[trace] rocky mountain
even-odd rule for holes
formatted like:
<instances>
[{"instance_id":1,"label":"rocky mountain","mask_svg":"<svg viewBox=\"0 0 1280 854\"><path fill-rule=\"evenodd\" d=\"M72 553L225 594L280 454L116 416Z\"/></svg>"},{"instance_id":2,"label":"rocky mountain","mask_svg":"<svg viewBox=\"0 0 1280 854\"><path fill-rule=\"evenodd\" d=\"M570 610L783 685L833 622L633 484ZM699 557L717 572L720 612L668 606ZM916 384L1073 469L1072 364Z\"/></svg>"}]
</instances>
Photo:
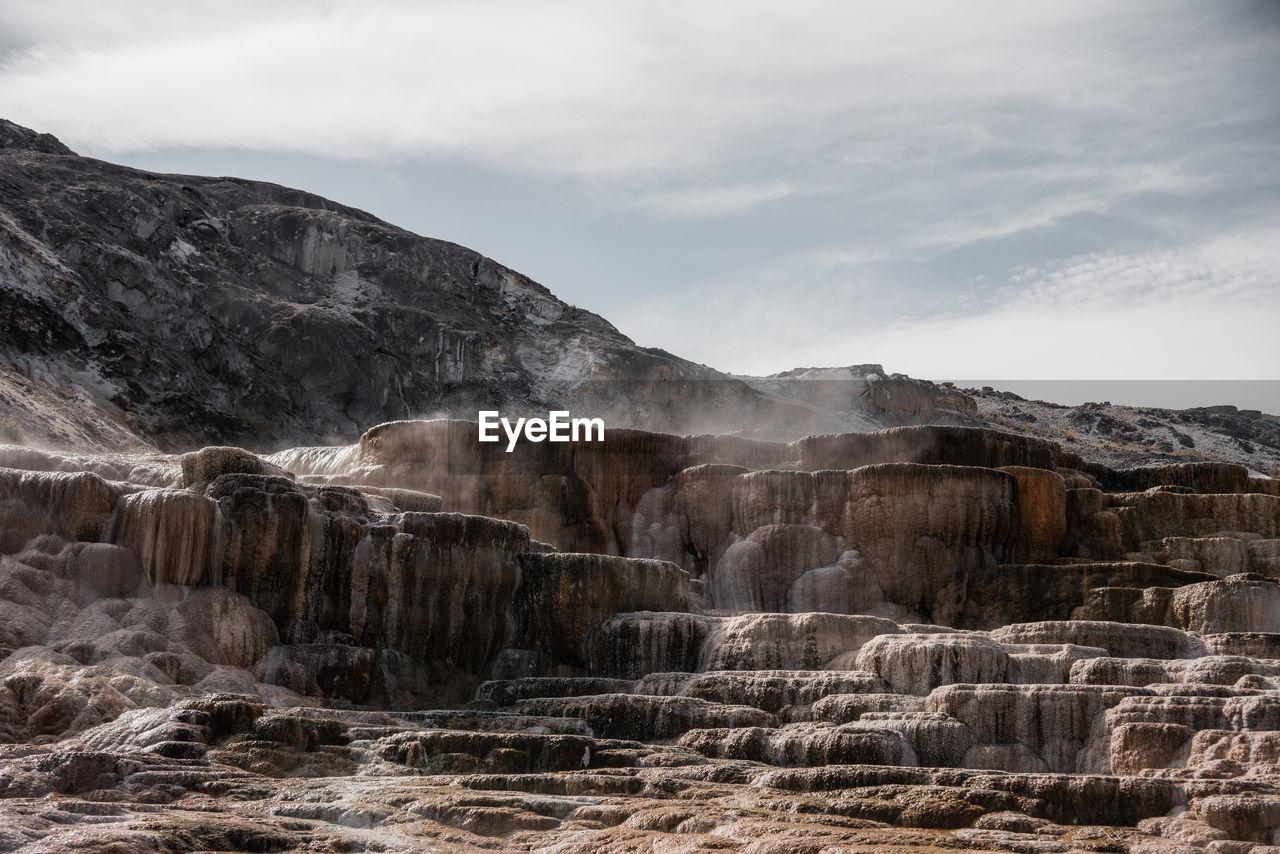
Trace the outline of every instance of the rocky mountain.
<instances>
[{"instance_id":1,"label":"rocky mountain","mask_svg":"<svg viewBox=\"0 0 1280 854\"><path fill-rule=\"evenodd\" d=\"M807 433L963 418L968 401L925 382L883 376L882 370L844 371L834 401L794 400L785 383L754 384L653 349L639 347L596 314L565 304L539 284L465 247L412 234L365 213L302 191L240 179L158 175L77 156L51 136L0 121L0 387L8 432L35 443L119 450L144 447L187 448L222 441L262 448L354 438L383 421L499 407L513 414L567 408L606 418L608 424L689 433L752 429ZM901 386L901 393L867 394L867 372L882 386Z\"/></svg>"},{"instance_id":2,"label":"rocky mountain","mask_svg":"<svg viewBox=\"0 0 1280 854\"><path fill-rule=\"evenodd\" d=\"M598 317L565 305L525 278L459 246L424 239L303 192L240 180L157 176L74 156L52 138L3 123L0 141L0 852L670 852L1087 852L1265 854L1280 847L1280 480L1265 476L1276 444L1273 417L1226 408L1178 413L1095 404L1072 408L887 375L875 364L736 378L635 345ZM562 405L610 419L602 442L481 444L470 409L495 404L510 413ZM407 417L454 409L469 419Z\"/></svg>"},{"instance_id":3,"label":"rocky mountain","mask_svg":"<svg viewBox=\"0 0 1280 854\"><path fill-rule=\"evenodd\" d=\"M1055 441L1088 461L1114 467L1165 465L1174 463L1223 461L1244 465L1256 473L1280 478L1280 416L1225 405L1178 410L1117 405L1105 401L1069 406L1038 400L1028 400L1009 392L987 388L961 390L973 402L977 420L998 428Z\"/></svg>"}]
</instances>

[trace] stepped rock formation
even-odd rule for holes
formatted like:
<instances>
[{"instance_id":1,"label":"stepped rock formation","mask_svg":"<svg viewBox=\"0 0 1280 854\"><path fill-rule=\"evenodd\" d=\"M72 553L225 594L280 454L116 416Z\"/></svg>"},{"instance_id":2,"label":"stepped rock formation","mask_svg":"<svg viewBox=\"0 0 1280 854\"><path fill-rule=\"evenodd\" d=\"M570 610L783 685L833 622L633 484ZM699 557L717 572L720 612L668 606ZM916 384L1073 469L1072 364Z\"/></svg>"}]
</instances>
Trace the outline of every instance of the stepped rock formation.
<instances>
[{"instance_id":1,"label":"stepped rock formation","mask_svg":"<svg viewBox=\"0 0 1280 854\"><path fill-rule=\"evenodd\" d=\"M921 426L785 442L611 430L600 443L518 445L511 453L477 441L475 422L440 420L381 424L350 446L296 448L265 457L225 446L183 454L73 456L0 447L0 616L0 786L4 849L62 850L85 839L121 850L369 850L411 850L420 843L460 850L664 850L678 838L692 850L1261 851L1280 840L1280 608L1280 496L1240 467L1189 465L1135 472L1100 470L1046 442L972 427Z\"/></svg>"},{"instance_id":2,"label":"stepped rock formation","mask_svg":"<svg viewBox=\"0 0 1280 854\"><path fill-rule=\"evenodd\" d=\"M733 378L633 344L601 319L561 303L540 286L464 248L419 237L307 193L247 181L151 175L76 156L51 137L0 123L0 436L41 441L0 445L0 852L324 851L1138 852L1260 854L1280 848L1280 485L1230 457L1125 467L1029 433L981 428L974 418L992 401L865 367ZM414 417L493 404L514 412L574 406L608 418L602 442L481 444L473 420ZM1209 412L1199 421L1250 435L1249 466L1268 454L1269 418ZM1124 423L1099 409L1083 410L1099 430Z\"/></svg>"}]
</instances>

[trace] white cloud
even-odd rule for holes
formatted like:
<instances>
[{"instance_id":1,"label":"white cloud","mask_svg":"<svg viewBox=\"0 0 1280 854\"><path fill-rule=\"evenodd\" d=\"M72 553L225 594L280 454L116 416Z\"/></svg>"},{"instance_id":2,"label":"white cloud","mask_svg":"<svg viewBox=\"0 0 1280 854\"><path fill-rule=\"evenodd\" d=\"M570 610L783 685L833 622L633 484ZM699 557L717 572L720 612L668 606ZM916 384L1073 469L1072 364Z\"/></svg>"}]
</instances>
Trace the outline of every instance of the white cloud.
<instances>
[{"instance_id":1,"label":"white cloud","mask_svg":"<svg viewBox=\"0 0 1280 854\"><path fill-rule=\"evenodd\" d=\"M709 216L745 211L759 204L788 197L797 191L789 184L780 180L764 184L742 184L713 187L693 187L685 189L655 191L642 195L635 203L636 208L657 213L686 217Z\"/></svg>"},{"instance_id":2,"label":"white cloud","mask_svg":"<svg viewBox=\"0 0 1280 854\"><path fill-rule=\"evenodd\" d=\"M889 370L938 379L976 377L1015 379L1280 379L1280 338L1274 331L1280 308L1276 271L1280 269L1280 231L1230 235L1188 247L1123 255L1099 253L1049 265L1052 270L1017 270L1003 297L971 312L950 311L883 324L859 315L856 285L852 297L826 289L778 291L742 283L733 300L718 291L692 296L693 303L677 321L656 309L635 315L635 327L624 330L699 361L707 361L741 374L771 373L793 367L880 362Z\"/></svg>"},{"instance_id":3,"label":"white cloud","mask_svg":"<svg viewBox=\"0 0 1280 854\"><path fill-rule=\"evenodd\" d=\"M135 1L113 16L100 4L57 2L5 13L28 48L0 68L0 110L15 119L109 151L172 146L229 146L372 158L410 154L461 156L567 173L612 174L696 166L715 159L745 135L791 133L802 139L856 139L849 154L906 146L907 156L955 156L954 133L972 150L1008 144L983 122L964 118L973 109L1030 97L1048 108L1107 115L1131 110L1146 87L1120 56L1059 48L1094 38L1108 3L851 4L829 0L703 2L663 8L646 3L494 2L331 2L314 5L233 4L200 10L190 5Z\"/></svg>"},{"instance_id":4,"label":"white cloud","mask_svg":"<svg viewBox=\"0 0 1280 854\"><path fill-rule=\"evenodd\" d=\"M1021 288L1010 301L1019 308L1043 306L1056 310L1070 309L1098 313L1140 305L1152 309L1164 304L1192 306L1228 301L1243 312L1257 313L1259 309L1280 306L1277 272L1280 268L1280 236L1275 232L1229 234L1195 245L1124 255L1100 253L1070 259L1034 277L1021 276Z\"/></svg>"},{"instance_id":5,"label":"white cloud","mask_svg":"<svg viewBox=\"0 0 1280 854\"><path fill-rule=\"evenodd\" d=\"M1020 305L953 320L934 319L857 337L857 350L895 370L938 379L972 377L1050 380L1084 379L1277 380L1276 365L1280 363L1280 346L1272 333L1280 307L1274 299L1263 305L1233 300L1190 300L1174 302L1158 300L1128 304L1099 313L1053 305ZM836 355L830 346L814 354L820 360Z\"/></svg>"},{"instance_id":6,"label":"white cloud","mask_svg":"<svg viewBox=\"0 0 1280 854\"><path fill-rule=\"evenodd\" d=\"M1054 225L1070 217L1085 214L1106 214L1125 202L1154 194L1181 196L1225 187L1223 180L1193 174L1176 161L1153 164L1127 164L1123 166L1078 165L1069 167L1043 166L1033 169L1019 168L1001 169L998 174L958 176L958 183L975 183L988 181L996 187L987 203L976 208L943 210L929 222L929 230L916 229L901 248L913 248L937 251L1008 237ZM1027 192L1036 187L1040 192Z\"/></svg>"}]
</instances>

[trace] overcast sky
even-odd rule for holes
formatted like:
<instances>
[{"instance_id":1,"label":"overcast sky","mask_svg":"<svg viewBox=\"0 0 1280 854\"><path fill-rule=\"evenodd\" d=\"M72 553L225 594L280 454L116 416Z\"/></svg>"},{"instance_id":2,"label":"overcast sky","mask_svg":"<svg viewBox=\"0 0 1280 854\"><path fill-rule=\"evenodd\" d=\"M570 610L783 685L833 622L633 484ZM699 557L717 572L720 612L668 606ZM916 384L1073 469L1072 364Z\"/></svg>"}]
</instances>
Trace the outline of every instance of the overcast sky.
<instances>
[{"instance_id":1,"label":"overcast sky","mask_svg":"<svg viewBox=\"0 0 1280 854\"><path fill-rule=\"evenodd\" d=\"M533 277L567 301L599 312L638 342L734 372L767 373L798 366L882 362L887 369L933 378L1280 379L1280 1L1126 2L702 2L219 2L198 13L179 2L0 2L0 115L58 136L81 153L149 169L259 178L313 190L423 234L460 242Z\"/></svg>"}]
</instances>

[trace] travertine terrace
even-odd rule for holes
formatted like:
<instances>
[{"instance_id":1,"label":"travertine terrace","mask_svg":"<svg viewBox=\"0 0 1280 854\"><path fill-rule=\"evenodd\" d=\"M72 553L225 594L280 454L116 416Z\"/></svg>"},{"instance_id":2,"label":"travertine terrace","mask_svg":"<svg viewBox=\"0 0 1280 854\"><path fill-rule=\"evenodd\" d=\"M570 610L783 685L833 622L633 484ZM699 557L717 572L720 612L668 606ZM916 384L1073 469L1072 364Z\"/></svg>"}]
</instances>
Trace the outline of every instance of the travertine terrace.
<instances>
[{"instance_id":1,"label":"travertine terrace","mask_svg":"<svg viewBox=\"0 0 1280 854\"><path fill-rule=\"evenodd\" d=\"M777 442L612 430L602 444L522 445L513 453L475 442L475 423L442 420L384 423L350 446L293 449L267 457L220 446L182 455L65 455L11 446L0 449L0 740L0 850L110 850L987 851L1262 851L1280 836L1280 487L1231 464L1196 464L1104 473L1048 442L979 428L923 426Z\"/></svg>"}]
</instances>

